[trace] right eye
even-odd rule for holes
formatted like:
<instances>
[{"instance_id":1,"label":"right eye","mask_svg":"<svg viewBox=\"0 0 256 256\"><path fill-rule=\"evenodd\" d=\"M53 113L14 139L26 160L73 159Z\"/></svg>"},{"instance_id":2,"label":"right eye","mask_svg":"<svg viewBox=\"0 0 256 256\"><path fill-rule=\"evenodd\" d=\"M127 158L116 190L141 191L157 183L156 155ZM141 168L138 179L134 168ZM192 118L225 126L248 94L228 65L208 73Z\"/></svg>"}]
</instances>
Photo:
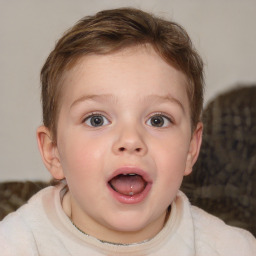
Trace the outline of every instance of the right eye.
<instances>
[{"instance_id":1,"label":"right eye","mask_svg":"<svg viewBox=\"0 0 256 256\"><path fill-rule=\"evenodd\" d=\"M84 122L89 126L94 127L98 127L108 125L110 123L108 119L104 116L100 114L93 114L85 118Z\"/></svg>"}]
</instances>

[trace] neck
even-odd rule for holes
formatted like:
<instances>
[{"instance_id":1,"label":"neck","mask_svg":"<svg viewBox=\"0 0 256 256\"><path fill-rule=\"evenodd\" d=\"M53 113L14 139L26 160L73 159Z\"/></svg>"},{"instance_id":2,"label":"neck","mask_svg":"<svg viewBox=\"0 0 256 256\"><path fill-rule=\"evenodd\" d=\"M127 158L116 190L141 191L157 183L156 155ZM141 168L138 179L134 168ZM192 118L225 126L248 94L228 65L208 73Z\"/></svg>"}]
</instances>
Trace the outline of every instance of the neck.
<instances>
[{"instance_id":1,"label":"neck","mask_svg":"<svg viewBox=\"0 0 256 256\"><path fill-rule=\"evenodd\" d=\"M139 230L131 231L126 231L118 230L108 227L105 225L100 224L91 217L82 213L80 209L75 206L70 199L70 192L67 192L63 199L62 206L65 213L69 217L75 228L85 235L94 237L101 241L116 244L127 244L140 243L144 241L149 240L154 237L158 233L159 233L164 226L169 217L170 213L170 206L167 210L161 217L147 225L143 228ZM85 216L81 219L80 216Z\"/></svg>"}]
</instances>

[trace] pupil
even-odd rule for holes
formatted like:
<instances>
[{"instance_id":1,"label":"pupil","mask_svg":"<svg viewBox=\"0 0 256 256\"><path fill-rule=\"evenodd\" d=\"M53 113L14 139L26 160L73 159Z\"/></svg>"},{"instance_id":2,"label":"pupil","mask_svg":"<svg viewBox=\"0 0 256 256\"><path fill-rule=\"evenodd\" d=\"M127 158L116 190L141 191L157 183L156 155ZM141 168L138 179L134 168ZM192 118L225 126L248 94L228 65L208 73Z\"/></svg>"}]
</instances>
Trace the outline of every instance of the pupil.
<instances>
[{"instance_id":1,"label":"pupil","mask_svg":"<svg viewBox=\"0 0 256 256\"><path fill-rule=\"evenodd\" d=\"M162 117L158 116L159 117L153 117L151 121L152 126L156 126L159 127L163 125L164 121Z\"/></svg>"},{"instance_id":2,"label":"pupil","mask_svg":"<svg viewBox=\"0 0 256 256\"><path fill-rule=\"evenodd\" d=\"M103 124L103 118L100 116L96 116L92 118L91 121L91 125L95 126L99 126Z\"/></svg>"}]
</instances>

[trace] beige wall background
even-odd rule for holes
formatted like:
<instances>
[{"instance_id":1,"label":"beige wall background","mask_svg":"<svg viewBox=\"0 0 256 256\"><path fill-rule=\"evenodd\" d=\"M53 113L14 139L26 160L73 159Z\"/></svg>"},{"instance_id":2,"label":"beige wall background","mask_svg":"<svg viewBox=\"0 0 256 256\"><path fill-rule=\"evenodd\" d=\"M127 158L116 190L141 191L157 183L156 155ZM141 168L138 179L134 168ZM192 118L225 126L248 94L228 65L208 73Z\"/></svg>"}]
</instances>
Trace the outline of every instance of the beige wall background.
<instances>
[{"instance_id":1,"label":"beige wall background","mask_svg":"<svg viewBox=\"0 0 256 256\"><path fill-rule=\"evenodd\" d=\"M68 27L72 25L79 19L86 15L92 14L102 9L129 6L141 8L167 18L173 19L185 27L203 58L206 65L206 103L217 94L228 89L238 83L256 83L256 0L250 0L145 0L133 0L129 1L119 0L46 0L42 1L36 0L0 0L0 181L9 180L48 180L50 176L42 163L37 147L35 133L36 129L41 123L40 89L39 76L40 70L43 63L56 41Z\"/></svg>"}]
</instances>

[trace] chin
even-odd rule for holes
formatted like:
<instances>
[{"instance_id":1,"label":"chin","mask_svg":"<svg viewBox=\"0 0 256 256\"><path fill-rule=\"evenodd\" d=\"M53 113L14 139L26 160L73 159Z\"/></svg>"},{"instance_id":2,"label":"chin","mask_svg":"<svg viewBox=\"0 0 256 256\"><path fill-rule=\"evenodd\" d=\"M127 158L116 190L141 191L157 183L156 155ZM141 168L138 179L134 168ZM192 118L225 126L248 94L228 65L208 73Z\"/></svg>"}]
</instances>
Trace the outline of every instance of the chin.
<instances>
[{"instance_id":1,"label":"chin","mask_svg":"<svg viewBox=\"0 0 256 256\"><path fill-rule=\"evenodd\" d=\"M126 216L120 215L122 216L114 216L113 221L109 222L109 226L111 226L111 229L120 232L137 232L144 229L150 222L151 221L145 221L145 216L144 218L141 214L138 216L134 216L134 214L126 214Z\"/></svg>"}]
</instances>

